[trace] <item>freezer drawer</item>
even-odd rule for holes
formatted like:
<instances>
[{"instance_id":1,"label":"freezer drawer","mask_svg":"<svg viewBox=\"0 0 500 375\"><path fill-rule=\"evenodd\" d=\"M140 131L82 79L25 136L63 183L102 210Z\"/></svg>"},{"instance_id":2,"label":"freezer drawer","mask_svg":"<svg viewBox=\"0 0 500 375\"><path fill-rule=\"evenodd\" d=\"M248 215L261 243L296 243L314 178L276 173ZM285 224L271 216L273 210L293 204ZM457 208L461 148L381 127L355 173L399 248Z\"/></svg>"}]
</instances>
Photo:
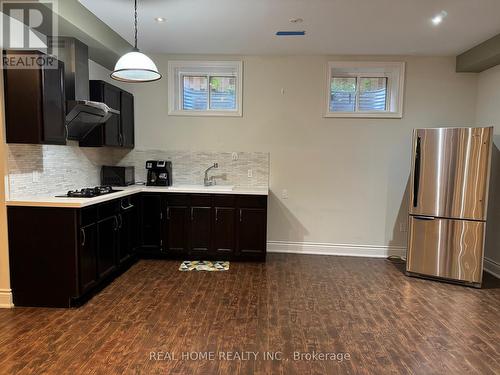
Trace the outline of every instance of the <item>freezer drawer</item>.
<instances>
[{"instance_id":1,"label":"freezer drawer","mask_svg":"<svg viewBox=\"0 0 500 375\"><path fill-rule=\"evenodd\" d=\"M438 277L460 281L475 283L480 283L482 279L483 264L482 262L485 226L486 222L417 217L410 216L409 245L407 259L407 271L413 273L434 277Z\"/></svg>"},{"instance_id":2,"label":"freezer drawer","mask_svg":"<svg viewBox=\"0 0 500 375\"><path fill-rule=\"evenodd\" d=\"M410 214L460 219L486 220L487 189L489 177L490 156L492 145L493 128L436 128L434 129L415 129L413 140L413 165L411 177L410 202Z\"/></svg>"}]
</instances>

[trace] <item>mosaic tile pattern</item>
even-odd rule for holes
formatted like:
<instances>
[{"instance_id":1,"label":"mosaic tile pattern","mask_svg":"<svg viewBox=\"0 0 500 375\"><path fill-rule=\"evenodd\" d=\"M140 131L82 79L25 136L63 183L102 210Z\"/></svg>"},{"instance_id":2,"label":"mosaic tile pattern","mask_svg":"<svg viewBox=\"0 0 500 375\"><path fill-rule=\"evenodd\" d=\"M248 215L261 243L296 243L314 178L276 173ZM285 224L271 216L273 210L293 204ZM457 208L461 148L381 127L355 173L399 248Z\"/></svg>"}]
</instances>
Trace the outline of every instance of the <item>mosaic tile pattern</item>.
<instances>
[{"instance_id":1,"label":"mosaic tile pattern","mask_svg":"<svg viewBox=\"0 0 500 375\"><path fill-rule=\"evenodd\" d=\"M173 180L174 184L203 184L204 171L216 161L219 165L219 169L211 171L210 175L215 176L219 185L234 185L240 187L268 187L269 173L269 154L256 152L243 152L237 153L237 160L232 160L232 152L206 152L172 151L149 150L145 151L135 150L120 160L119 165L131 165L135 166L137 181L146 181L146 171L144 167L147 160L168 160L172 162L173 168ZM248 170L252 169L252 178L248 178Z\"/></svg>"},{"instance_id":2,"label":"mosaic tile pattern","mask_svg":"<svg viewBox=\"0 0 500 375\"><path fill-rule=\"evenodd\" d=\"M233 185L244 188L267 188L269 183L269 154L261 152L239 152L237 160L233 160L231 152L204 152L182 151L144 150L128 150L108 148L80 148L76 142L70 142L68 146L42 145L29 145L11 144L7 145L8 152L9 184L10 199L17 199L32 196L46 196L64 193L69 190L90 186L100 185L100 169L102 165L134 165L136 172L136 182L145 181L146 177L145 162L151 159L171 160L173 165L173 178L174 184L202 184L205 169L215 162L219 163L219 169L211 172L221 185ZM249 179L248 172L251 168L253 176Z\"/></svg>"}]
</instances>

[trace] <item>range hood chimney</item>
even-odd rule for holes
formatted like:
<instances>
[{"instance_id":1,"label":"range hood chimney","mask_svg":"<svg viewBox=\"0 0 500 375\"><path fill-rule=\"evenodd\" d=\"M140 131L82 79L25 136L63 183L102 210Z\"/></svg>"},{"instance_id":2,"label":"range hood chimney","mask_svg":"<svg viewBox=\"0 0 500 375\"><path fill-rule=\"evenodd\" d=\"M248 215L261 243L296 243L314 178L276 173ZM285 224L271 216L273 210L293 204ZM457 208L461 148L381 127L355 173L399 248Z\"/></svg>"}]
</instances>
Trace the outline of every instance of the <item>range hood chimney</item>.
<instances>
[{"instance_id":1,"label":"range hood chimney","mask_svg":"<svg viewBox=\"0 0 500 375\"><path fill-rule=\"evenodd\" d=\"M120 114L118 110L109 108L105 103L93 102L89 100L89 76L88 53L88 46L75 38L67 37L58 37L51 40L52 45L57 44L59 60L63 61L65 66L65 71L64 75L65 83L66 111L66 124L68 132L68 140L83 140L95 127L104 123L114 114Z\"/></svg>"}]
</instances>

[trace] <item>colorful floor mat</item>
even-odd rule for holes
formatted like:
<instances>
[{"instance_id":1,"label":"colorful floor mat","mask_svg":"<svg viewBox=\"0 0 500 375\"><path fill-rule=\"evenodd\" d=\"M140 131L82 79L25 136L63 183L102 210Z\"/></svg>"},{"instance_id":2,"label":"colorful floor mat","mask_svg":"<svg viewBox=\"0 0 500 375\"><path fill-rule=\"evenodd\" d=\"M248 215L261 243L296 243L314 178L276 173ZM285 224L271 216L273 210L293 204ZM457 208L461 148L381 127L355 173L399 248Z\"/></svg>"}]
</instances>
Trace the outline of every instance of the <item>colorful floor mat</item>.
<instances>
[{"instance_id":1,"label":"colorful floor mat","mask_svg":"<svg viewBox=\"0 0 500 375\"><path fill-rule=\"evenodd\" d=\"M230 262L228 261L183 261L178 271L210 271L208 272L217 271L225 271L229 270Z\"/></svg>"}]
</instances>

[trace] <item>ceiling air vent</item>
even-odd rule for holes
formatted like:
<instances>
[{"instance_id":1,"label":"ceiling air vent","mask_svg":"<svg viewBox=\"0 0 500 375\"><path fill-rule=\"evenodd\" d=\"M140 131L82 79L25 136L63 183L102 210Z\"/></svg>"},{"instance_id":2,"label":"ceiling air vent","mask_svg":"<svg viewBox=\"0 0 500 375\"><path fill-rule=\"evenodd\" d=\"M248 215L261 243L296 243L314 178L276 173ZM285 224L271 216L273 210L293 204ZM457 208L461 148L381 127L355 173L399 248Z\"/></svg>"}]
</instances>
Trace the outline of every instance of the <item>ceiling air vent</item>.
<instances>
[{"instance_id":1,"label":"ceiling air vent","mask_svg":"<svg viewBox=\"0 0 500 375\"><path fill-rule=\"evenodd\" d=\"M277 33L276 31L276 36L303 36L305 35L305 31L278 31Z\"/></svg>"}]
</instances>

